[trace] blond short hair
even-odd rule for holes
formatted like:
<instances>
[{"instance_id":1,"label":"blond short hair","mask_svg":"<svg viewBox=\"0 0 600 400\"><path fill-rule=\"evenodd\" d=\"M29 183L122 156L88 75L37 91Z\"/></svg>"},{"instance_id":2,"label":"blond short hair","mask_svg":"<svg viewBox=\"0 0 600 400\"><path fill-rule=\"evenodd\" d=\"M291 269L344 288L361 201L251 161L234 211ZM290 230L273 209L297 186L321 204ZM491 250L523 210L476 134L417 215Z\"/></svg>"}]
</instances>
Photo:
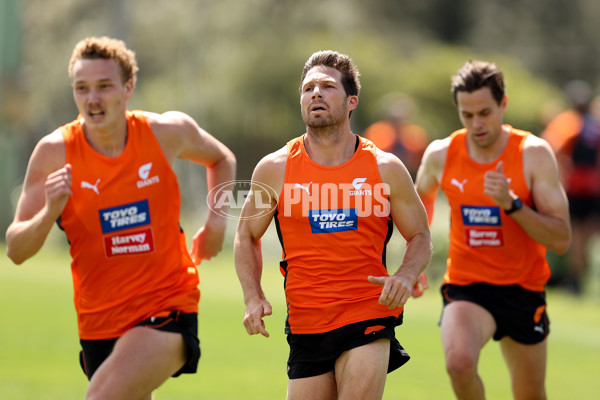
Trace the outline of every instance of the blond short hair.
<instances>
[{"instance_id":1,"label":"blond short hair","mask_svg":"<svg viewBox=\"0 0 600 400\"><path fill-rule=\"evenodd\" d=\"M131 50L127 48L126 44L121 40L104 36L102 37L92 37L86 38L77 43L73 50L68 69L69 76L72 82L74 64L81 59L112 59L116 61L120 67L122 77L124 82L132 80L134 88L136 83L138 67L135 57L135 53Z\"/></svg>"}]
</instances>

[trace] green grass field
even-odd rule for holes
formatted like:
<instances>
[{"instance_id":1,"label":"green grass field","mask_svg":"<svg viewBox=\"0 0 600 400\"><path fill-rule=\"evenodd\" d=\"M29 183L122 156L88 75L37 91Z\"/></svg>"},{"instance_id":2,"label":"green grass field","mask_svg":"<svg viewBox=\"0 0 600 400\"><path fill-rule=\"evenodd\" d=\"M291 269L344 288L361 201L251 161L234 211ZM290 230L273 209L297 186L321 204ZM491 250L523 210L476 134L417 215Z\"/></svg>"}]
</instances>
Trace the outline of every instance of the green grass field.
<instances>
[{"instance_id":1,"label":"green grass field","mask_svg":"<svg viewBox=\"0 0 600 400\"><path fill-rule=\"evenodd\" d=\"M0 399L15 400L83 399L87 382L78 365L78 343L67 249L48 246L22 266L15 266L6 258L4 248L0 247L0 383ZM272 337L247 336L242 324L244 308L240 287L235 274L231 253L225 252L215 259L200 266L202 298L200 305L199 329L202 351L198 374L171 379L155 393L158 400L210 399L215 400L285 399L287 380L286 372L287 346L283 332L285 314L282 287L282 279L276 266L277 251L269 251L263 280L266 293L274 308L274 314L265 320ZM549 314L552 322L549 349L547 388L550 399L600 399L600 297L596 290L582 298L574 298L553 288L548 294ZM441 302L435 284L422 299L410 299L405 314L405 324L397 329L399 340L412 356L411 362L388 376L384 399L453 399L450 384L445 373L437 323ZM508 377L497 343L489 343L483 351L480 368L489 400L511 399Z\"/></svg>"}]
</instances>

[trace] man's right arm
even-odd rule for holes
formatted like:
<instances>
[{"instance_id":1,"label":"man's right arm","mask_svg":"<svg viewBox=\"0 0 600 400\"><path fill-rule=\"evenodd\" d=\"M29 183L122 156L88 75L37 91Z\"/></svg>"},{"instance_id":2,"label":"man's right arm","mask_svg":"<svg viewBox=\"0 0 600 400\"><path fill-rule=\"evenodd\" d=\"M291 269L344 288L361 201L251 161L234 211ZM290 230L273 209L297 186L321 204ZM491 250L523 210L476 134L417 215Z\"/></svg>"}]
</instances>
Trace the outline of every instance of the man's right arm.
<instances>
[{"instance_id":1,"label":"man's right arm","mask_svg":"<svg viewBox=\"0 0 600 400\"><path fill-rule=\"evenodd\" d=\"M60 215L66 204L71 193L71 165L65 165L65 146L60 131L56 131L40 140L33 152L29 162L21 195L18 202L14 220L8 228L6 234L7 255L15 264L20 264L34 255L41 249L53 225Z\"/></svg>"},{"instance_id":2,"label":"man's right arm","mask_svg":"<svg viewBox=\"0 0 600 400\"><path fill-rule=\"evenodd\" d=\"M435 200L439 189L449 143L449 139L434 140L426 149L416 176L415 185L418 194L426 210L429 225L431 225L433 218ZM417 283L412 287L412 297L420 297L428 287L427 280L424 272L419 275Z\"/></svg>"},{"instance_id":3,"label":"man's right arm","mask_svg":"<svg viewBox=\"0 0 600 400\"><path fill-rule=\"evenodd\" d=\"M434 140L426 149L419 167L415 183L417 191L425 207L428 217L430 226L433 218L434 205L440 185L448 147L449 139Z\"/></svg>"},{"instance_id":4,"label":"man's right arm","mask_svg":"<svg viewBox=\"0 0 600 400\"><path fill-rule=\"evenodd\" d=\"M244 325L249 335L261 333L264 337L269 337L262 318L272 313L271 304L267 301L261 286L262 267L261 238L266 231L274 215L277 204L277 197L281 190L283 184L285 169L285 154L281 150L266 157L259 162L253 174L251 191L244 204L237 229L234 244L234 261L237 274L243 291L246 308L244 319ZM267 204L271 207L268 213L264 213L264 208L258 208L258 204L263 205Z\"/></svg>"}]
</instances>

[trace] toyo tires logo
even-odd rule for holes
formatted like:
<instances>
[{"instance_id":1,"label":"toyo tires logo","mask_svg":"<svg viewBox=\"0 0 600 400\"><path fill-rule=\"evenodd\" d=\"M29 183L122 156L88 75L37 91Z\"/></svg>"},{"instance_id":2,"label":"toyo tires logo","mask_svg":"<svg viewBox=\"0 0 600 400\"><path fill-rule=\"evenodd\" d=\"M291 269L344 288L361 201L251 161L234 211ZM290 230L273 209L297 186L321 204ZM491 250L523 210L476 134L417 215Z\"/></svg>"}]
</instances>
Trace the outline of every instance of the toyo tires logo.
<instances>
[{"instance_id":1,"label":"toyo tires logo","mask_svg":"<svg viewBox=\"0 0 600 400\"><path fill-rule=\"evenodd\" d=\"M275 209L277 205L277 199L274 190L268 185L258 182L253 182L255 191L260 192L263 196L252 195L252 182L249 180L236 180L222 183L209 190L207 197L207 203L211 211L221 216L234 219L250 219L262 217ZM252 212L242 217L241 211L246 201L252 201L254 206Z\"/></svg>"}]
</instances>

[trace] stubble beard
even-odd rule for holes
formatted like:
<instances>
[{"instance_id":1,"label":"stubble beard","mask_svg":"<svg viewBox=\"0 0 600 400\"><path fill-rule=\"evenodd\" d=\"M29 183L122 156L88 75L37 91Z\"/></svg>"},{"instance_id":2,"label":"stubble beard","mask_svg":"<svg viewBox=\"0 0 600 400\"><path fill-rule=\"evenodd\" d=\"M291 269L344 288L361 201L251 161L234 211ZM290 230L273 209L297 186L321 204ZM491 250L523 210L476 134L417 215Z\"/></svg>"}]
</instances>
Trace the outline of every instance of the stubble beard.
<instances>
[{"instance_id":1,"label":"stubble beard","mask_svg":"<svg viewBox=\"0 0 600 400\"><path fill-rule=\"evenodd\" d=\"M303 119L309 131L317 136L325 138L327 137L338 136L345 121L347 110L345 106L344 109L338 114L330 114L325 117L319 118L311 118L307 115L303 115Z\"/></svg>"}]
</instances>

